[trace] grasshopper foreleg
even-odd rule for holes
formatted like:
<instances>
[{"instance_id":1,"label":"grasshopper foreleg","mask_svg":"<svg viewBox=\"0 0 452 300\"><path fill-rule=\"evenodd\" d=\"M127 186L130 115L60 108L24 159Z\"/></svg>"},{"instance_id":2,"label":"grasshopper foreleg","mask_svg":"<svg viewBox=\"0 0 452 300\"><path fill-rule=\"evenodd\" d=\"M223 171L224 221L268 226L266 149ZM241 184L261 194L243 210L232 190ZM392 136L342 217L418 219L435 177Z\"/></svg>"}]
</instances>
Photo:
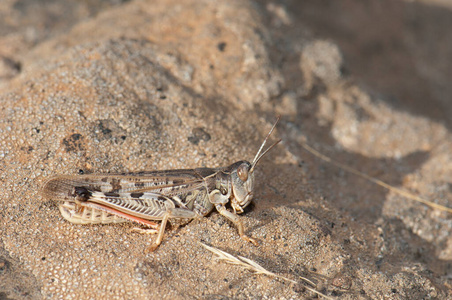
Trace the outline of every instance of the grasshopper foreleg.
<instances>
[{"instance_id":1,"label":"grasshopper foreleg","mask_svg":"<svg viewBox=\"0 0 452 300\"><path fill-rule=\"evenodd\" d=\"M248 242L251 242L253 245L258 246L258 244L257 240L247 236L244 232L244 227L242 221L238 215L227 210L225 206L218 203L215 207L220 214L229 220L233 223L234 223L238 230L239 236L244 240Z\"/></svg>"}]
</instances>

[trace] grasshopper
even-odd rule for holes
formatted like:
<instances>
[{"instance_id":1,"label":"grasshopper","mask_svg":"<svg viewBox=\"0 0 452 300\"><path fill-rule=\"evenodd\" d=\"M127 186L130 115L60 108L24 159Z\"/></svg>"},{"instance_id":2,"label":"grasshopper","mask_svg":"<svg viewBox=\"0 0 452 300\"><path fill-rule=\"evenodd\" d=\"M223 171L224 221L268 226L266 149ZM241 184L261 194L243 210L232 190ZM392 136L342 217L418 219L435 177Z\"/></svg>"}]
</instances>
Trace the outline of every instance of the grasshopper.
<instances>
[{"instance_id":1,"label":"grasshopper","mask_svg":"<svg viewBox=\"0 0 452 300\"><path fill-rule=\"evenodd\" d=\"M143 225L148 228L136 230L149 233L158 233L156 240L149 250L154 251L162 242L166 225L169 219L192 219L206 216L215 208L222 216L234 223L241 238L257 246L257 241L245 234L244 227L238 215L242 213L253 197L254 181L254 171L257 164L264 155L282 140L278 140L263 152L264 147L280 118L279 116L259 148L252 162L242 160L222 168L206 168L148 171L132 173L72 175L64 175L51 178L44 185L42 193L45 198L60 201L59 209L62 215L67 221L77 224L104 224L131 221ZM232 212L225 206L229 203ZM161 221L160 226L152 221Z\"/></svg>"}]
</instances>

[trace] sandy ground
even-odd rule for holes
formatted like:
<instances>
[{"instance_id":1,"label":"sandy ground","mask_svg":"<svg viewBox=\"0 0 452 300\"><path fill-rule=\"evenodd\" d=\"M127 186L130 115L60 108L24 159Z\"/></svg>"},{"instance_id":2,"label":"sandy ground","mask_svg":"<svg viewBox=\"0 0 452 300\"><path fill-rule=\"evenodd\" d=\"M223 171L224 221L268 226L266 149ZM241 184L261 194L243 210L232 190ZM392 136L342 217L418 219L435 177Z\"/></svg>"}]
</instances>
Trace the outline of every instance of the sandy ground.
<instances>
[{"instance_id":1,"label":"sandy ground","mask_svg":"<svg viewBox=\"0 0 452 300\"><path fill-rule=\"evenodd\" d=\"M302 147L305 143L343 164L437 204L451 207L452 195L452 84L452 41L450 34L452 12L446 2L363 1L184 1L55 1L9 0L0 2L0 179L3 185L0 196L0 299L310 299L318 296L302 287L300 275L314 280L317 290L334 299L444 299L452 297L452 214L413 201L315 157ZM153 253L145 252L154 237L131 232L133 224L75 226L61 218L57 203L39 195L45 179L60 174L131 172L145 170L225 166L242 159L251 160L278 114L282 118L271 140L284 140L261 161L256 171L255 201L241 216L248 234L259 241L258 247L241 240L234 225L215 212L185 225L171 224L161 246ZM252 259L266 269L300 283L254 274L244 268L216 261L200 242L233 254Z\"/></svg>"}]
</instances>

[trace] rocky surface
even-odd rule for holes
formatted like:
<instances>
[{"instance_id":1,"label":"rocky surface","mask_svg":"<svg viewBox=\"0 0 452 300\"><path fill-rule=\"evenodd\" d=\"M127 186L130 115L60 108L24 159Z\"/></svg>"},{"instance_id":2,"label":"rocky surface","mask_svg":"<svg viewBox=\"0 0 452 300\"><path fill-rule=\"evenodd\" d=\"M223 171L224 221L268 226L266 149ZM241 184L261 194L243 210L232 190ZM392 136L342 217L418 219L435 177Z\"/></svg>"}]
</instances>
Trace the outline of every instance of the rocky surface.
<instances>
[{"instance_id":1,"label":"rocky surface","mask_svg":"<svg viewBox=\"0 0 452 300\"><path fill-rule=\"evenodd\" d=\"M176 299L294 299L315 297L301 285L252 273L240 267L214 261L212 255L199 242L252 259L267 269L296 281L302 276L313 279L322 293L337 299L443 299L451 297L452 215L405 198L311 155L303 149L304 142L339 162L446 207L452 200L452 105L449 99L452 44L447 34L451 10L434 2L370 1L367 6L358 1L249 2L245 1L68 1L26 1L10 0L0 3L0 171L3 188L0 192L0 299L146 299L153 298ZM256 194L254 203L242 217L247 233L261 242L257 247L240 240L235 227L215 212L205 218L168 229L162 244L153 254L145 251L155 238L131 232L132 224L82 226L70 224L61 217L56 202L41 197L39 190L46 179L53 175L224 166L241 159L252 159L278 113L282 117L273 138L284 140L262 160L256 172Z\"/></svg>"}]
</instances>

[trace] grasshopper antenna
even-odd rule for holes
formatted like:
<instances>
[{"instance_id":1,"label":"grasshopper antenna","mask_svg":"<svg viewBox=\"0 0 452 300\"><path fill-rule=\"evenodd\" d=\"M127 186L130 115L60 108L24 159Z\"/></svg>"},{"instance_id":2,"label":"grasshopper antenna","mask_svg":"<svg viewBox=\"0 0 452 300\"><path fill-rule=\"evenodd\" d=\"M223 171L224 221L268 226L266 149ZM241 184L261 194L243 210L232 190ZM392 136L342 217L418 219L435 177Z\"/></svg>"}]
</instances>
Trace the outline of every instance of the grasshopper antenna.
<instances>
[{"instance_id":1,"label":"grasshopper antenna","mask_svg":"<svg viewBox=\"0 0 452 300\"><path fill-rule=\"evenodd\" d=\"M267 135L260 147L256 155L253 160L251 170L250 168L250 172L253 172L254 168L262 157L270 150L280 142L281 142L281 139L276 142L273 144L262 153L261 153L263 148L265 145L270 135L271 135L275 128L281 117L282 116L278 116L276 121Z\"/></svg>"}]
</instances>

